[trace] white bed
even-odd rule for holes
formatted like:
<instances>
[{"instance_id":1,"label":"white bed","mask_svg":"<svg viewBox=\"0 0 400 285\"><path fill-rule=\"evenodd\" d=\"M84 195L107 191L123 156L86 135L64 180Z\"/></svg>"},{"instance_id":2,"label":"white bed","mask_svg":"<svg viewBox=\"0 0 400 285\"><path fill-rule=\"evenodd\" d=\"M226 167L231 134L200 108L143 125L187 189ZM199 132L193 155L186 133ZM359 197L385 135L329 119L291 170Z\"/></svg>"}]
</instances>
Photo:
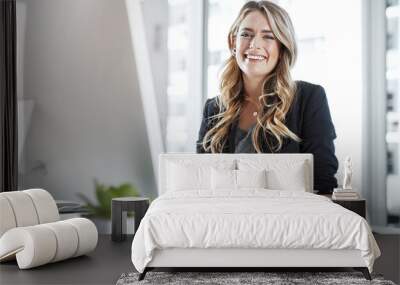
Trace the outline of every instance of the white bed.
<instances>
[{"instance_id":1,"label":"white bed","mask_svg":"<svg viewBox=\"0 0 400 285\"><path fill-rule=\"evenodd\" d=\"M334 203L327 198L312 193L313 169L312 154L164 154L160 156L159 185L160 197L153 202L137 230L132 245L132 261L137 270L142 273L141 280L147 270L157 267L298 267L352 267L361 269L367 279L372 271L374 260L381 254L367 222L360 216ZM235 186L229 183L231 175L233 180Z\"/></svg>"}]
</instances>

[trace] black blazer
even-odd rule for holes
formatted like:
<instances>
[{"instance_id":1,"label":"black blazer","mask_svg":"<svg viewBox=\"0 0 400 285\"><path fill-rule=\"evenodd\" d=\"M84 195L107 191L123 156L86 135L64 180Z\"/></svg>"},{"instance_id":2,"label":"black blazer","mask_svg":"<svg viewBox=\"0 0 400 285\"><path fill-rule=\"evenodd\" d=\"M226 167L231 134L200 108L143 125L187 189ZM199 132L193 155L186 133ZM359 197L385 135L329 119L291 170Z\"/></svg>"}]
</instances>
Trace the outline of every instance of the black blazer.
<instances>
[{"instance_id":1,"label":"black blazer","mask_svg":"<svg viewBox=\"0 0 400 285\"><path fill-rule=\"evenodd\" d=\"M336 137L335 129L331 118L328 104L325 92L321 86L302 81L296 81L297 89L295 97L291 107L286 116L285 125L294 133L303 140L299 143L288 138L283 139L282 147L278 153L312 153L314 157L314 189L319 191L319 193L331 193L333 188L337 187L337 181L335 177L338 167L338 161L335 155L335 147L333 141ZM206 101L204 109L202 121L199 132L199 137L197 141L197 153L204 153L206 152L202 146L203 139L207 131L215 125L216 121L209 118L218 113L220 108L217 105L217 96ZM234 141L238 120L232 124L229 135L224 145L222 153L233 153L235 148ZM266 140L260 142L263 153L271 153Z\"/></svg>"}]
</instances>

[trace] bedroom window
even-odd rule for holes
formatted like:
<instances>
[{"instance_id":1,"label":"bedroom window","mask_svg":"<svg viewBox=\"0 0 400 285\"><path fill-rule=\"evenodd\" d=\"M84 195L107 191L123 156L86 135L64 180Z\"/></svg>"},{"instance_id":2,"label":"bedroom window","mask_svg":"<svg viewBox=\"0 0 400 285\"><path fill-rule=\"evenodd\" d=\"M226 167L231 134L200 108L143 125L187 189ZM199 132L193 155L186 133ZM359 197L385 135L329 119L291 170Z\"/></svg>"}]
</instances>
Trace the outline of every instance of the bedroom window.
<instances>
[{"instance_id":1,"label":"bedroom window","mask_svg":"<svg viewBox=\"0 0 400 285\"><path fill-rule=\"evenodd\" d=\"M204 97L207 98L211 98L216 96L220 93L218 86L219 86L218 75L221 69L222 64L230 55L228 48L227 37L230 27L242 6L247 1L241 0L234 1L226 0L208 0L208 21L207 26L212 28L208 29L207 36L208 48L207 57L207 91Z\"/></svg>"},{"instance_id":2,"label":"bedroom window","mask_svg":"<svg viewBox=\"0 0 400 285\"><path fill-rule=\"evenodd\" d=\"M387 102L386 107L386 137L387 159L387 177L386 182L388 215L387 219L388 225L400 226L400 166L400 90L400 1L396 0L388 0L386 8L386 25L387 29L386 58L386 98Z\"/></svg>"},{"instance_id":3,"label":"bedroom window","mask_svg":"<svg viewBox=\"0 0 400 285\"><path fill-rule=\"evenodd\" d=\"M201 109L203 88L202 84L203 72L203 51L202 47L203 41L203 1L177 0L168 0L169 10L168 45L168 85L167 89L168 105L167 127L165 140L167 152L194 152L197 133L201 120Z\"/></svg>"}]
</instances>

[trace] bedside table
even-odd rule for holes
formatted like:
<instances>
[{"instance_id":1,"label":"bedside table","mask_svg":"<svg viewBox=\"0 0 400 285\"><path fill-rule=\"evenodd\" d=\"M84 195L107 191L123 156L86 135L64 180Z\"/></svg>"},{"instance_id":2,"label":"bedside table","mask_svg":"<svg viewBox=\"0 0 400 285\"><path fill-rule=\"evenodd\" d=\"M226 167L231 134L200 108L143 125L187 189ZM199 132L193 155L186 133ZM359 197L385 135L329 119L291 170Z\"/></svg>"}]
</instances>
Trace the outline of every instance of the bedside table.
<instances>
[{"instance_id":1,"label":"bedside table","mask_svg":"<svg viewBox=\"0 0 400 285\"><path fill-rule=\"evenodd\" d=\"M361 216L361 217L366 218L366 201L365 199L349 200L334 200L332 199L333 202L340 205L345 208L354 212Z\"/></svg>"},{"instance_id":2,"label":"bedside table","mask_svg":"<svg viewBox=\"0 0 400 285\"><path fill-rule=\"evenodd\" d=\"M361 216L361 217L366 218L366 201L365 199L347 200L336 200L332 199L332 195L330 194L323 194L323 196L330 198L334 203L338 204L347 209L356 213Z\"/></svg>"},{"instance_id":3,"label":"bedside table","mask_svg":"<svg viewBox=\"0 0 400 285\"><path fill-rule=\"evenodd\" d=\"M113 198L112 201L112 236L111 234L112 241L122 241L126 239L126 223L127 211L131 211L134 212L134 220L135 226L134 233L136 233L140 223L146 212L149 206L149 198L141 197L122 197L120 198Z\"/></svg>"}]
</instances>

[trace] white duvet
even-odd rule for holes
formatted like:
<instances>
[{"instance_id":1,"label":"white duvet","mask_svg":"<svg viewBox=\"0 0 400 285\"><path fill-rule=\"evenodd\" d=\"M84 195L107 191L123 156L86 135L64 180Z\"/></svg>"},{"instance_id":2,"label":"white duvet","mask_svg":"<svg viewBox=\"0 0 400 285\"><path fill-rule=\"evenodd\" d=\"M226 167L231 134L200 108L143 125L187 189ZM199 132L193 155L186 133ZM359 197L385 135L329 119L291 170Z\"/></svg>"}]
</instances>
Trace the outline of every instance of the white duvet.
<instances>
[{"instance_id":1,"label":"white duvet","mask_svg":"<svg viewBox=\"0 0 400 285\"><path fill-rule=\"evenodd\" d=\"M325 197L305 192L256 189L246 190L209 192L189 191L169 192L154 200L142 221L132 243L132 261L136 269L141 273L152 258L155 249L176 248L279 248L324 249L359 249L367 267L371 273L374 261L380 255L380 251L373 236L367 221L358 215L334 203Z\"/></svg>"}]
</instances>

